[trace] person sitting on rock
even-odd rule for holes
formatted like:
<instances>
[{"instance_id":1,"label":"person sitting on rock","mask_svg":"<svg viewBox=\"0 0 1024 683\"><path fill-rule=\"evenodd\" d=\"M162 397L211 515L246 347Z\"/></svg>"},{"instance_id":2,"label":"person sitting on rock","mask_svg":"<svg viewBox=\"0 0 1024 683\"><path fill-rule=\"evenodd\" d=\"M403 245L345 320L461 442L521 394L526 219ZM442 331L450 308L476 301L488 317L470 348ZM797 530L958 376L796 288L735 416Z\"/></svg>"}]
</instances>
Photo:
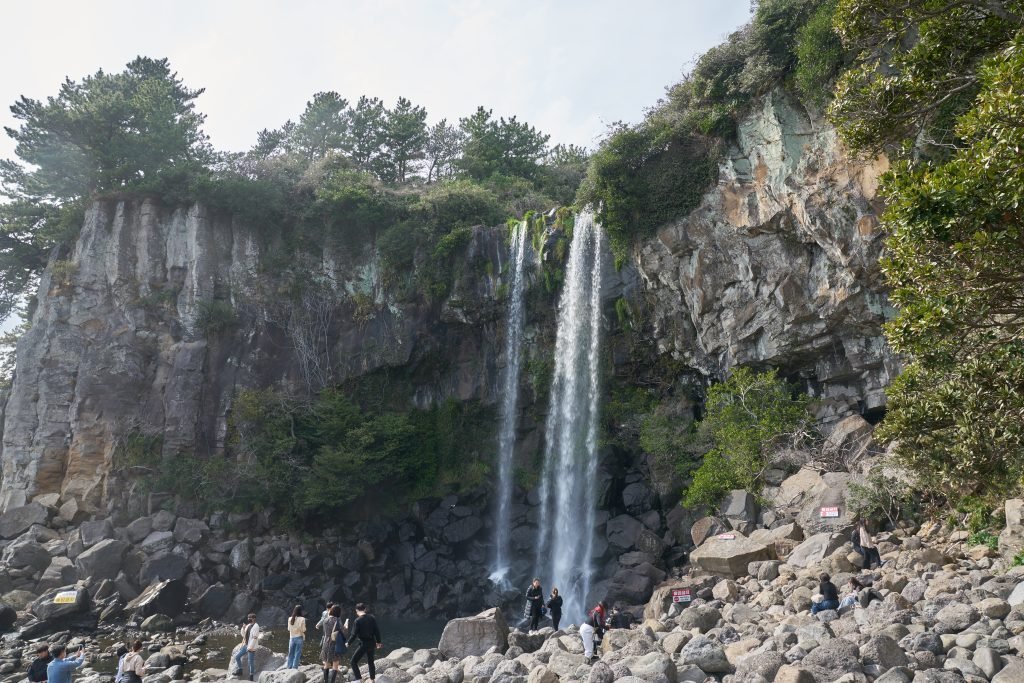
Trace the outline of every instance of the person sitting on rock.
<instances>
[{"instance_id":1,"label":"person sitting on rock","mask_svg":"<svg viewBox=\"0 0 1024 683\"><path fill-rule=\"evenodd\" d=\"M248 615L248 623L241 628L242 641L242 645L235 657L235 663L239 670L239 675L243 674L242 661L243 656L248 654L249 681L254 680L255 672L256 649L259 645L260 628L256 621L256 616L253 612Z\"/></svg>"},{"instance_id":2,"label":"person sitting on rock","mask_svg":"<svg viewBox=\"0 0 1024 683\"><path fill-rule=\"evenodd\" d=\"M35 652L36 656L29 668L27 672L27 678L30 683L47 683L47 668L49 664L53 659L50 654L49 647L46 643L40 643L37 647Z\"/></svg>"},{"instance_id":3,"label":"person sitting on rock","mask_svg":"<svg viewBox=\"0 0 1024 683\"><path fill-rule=\"evenodd\" d=\"M540 578L534 578L532 583L526 593L526 597L529 607L530 625L529 630L534 631L538 630L543 608L543 592L541 586Z\"/></svg>"},{"instance_id":4,"label":"person sitting on rock","mask_svg":"<svg viewBox=\"0 0 1024 683\"><path fill-rule=\"evenodd\" d=\"M632 620L632 615L618 607L613 607L609 624L612 629L627 629L631 628Z\"/></svg>"},{"instance_id":5,"label":"person sitting on rock","mask_svg":"<svg viewBox=\"0 0 1024 683\"><path fill-rule=\"evenodd\" d=\"M47 665L47 683L71 683L73 670L81 666L85 661L85 651L84 647L79 650L78 657L74 658L67 657L67 649L65 645L61 644L53 647L50 651L53 660Z\"/></svg>"},{"instance_id":6,"label":"person sitting on rock","mask_svg":"<svg viewBox=\"0 0 1024 683\"><path fill-rule=\"evenodd\" d=\"M865 586L855 577L851 577L848 583L849 592L842 598L839 605L839 609L843 609L847 607L852 606L857 603L859 591Z\"/></svg>"},{"instance_id":7,"label":"person sitting on rock","mask_svg":"<svg viewBox=\"0 0 1024 683\"><path fill-rule=\"evenodd\" d=\"M813 615L826 610L836 610L839 606L839 597L837 587L831 582L830 577L827 573L820 574L820 581L818 591L822 598L819 602L812 604L811 613Z\"/></svg>"}]
</instances>

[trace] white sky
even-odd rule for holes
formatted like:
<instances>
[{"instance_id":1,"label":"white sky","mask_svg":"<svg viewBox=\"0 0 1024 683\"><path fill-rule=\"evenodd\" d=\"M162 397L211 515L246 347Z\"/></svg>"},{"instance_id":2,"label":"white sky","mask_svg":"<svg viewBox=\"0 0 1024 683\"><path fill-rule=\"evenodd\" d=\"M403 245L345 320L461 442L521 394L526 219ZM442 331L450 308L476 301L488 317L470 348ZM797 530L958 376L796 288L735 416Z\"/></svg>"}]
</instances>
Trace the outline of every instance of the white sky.
<instances>
[{"instance_id":1,"label":"white sky","mask_svg":"<svg viewBox=\"0 0 1024 683\"><path fill-rule=\"evenodd\" d=\"M253 145L257 131L296 118L315 91L334 90L353 101L361 94L381 97L389 107L400 94L427 108L431 123L445 117L453 122L482 104L503 116L515 115L551 135L551 141L594 147L607 124L618 120L635 121L691 66L693 59L749 19L750 0L395 0L314 2L310 0L158 0L0 0L0 17L7 28L0 46L0 125L15 125L8 108L22 94L39 99L55 94L65 75L76 80L100 68L116 72L137 55L167 58L189 87L206 87L196 106L208 116L205 129L218 150L241 150ZM14 155L10 139L0 134L0 159Z\"/></svg>"}]
</instances>

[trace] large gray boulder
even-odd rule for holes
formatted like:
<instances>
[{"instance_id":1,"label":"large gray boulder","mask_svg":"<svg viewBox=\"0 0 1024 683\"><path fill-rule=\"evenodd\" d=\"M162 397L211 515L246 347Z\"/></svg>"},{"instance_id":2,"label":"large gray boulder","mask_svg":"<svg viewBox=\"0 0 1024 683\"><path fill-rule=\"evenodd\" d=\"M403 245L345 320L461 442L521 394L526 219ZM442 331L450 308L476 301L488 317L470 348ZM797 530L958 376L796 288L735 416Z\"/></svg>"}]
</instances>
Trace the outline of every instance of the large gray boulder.
<instances>
[{"instance_id":1,"label":"large gray boulder","mask_svg":"<svg viewBox=\"0 0 1024 683\"><path fill-rule=\"evenodd\" d=\"M165 551L147 558L140 571L139 578L141 585L147 585L155 580L182 579L190 569L188 558L171 551Z\"/></svg>"},{"instance_id":2,"label":"large gray boulder","mask_svg":"<svg viewBox=\"0 0 1024 683\"><path fill-rule=\"evenodd\" d=\"M703 635L698 635L693 638L683 647L678 656L683 663L695 665L705 672L710 674L731 672L733 668L728 660L721 644Z\"/></svg>"},{"instance_id":3,"label":"large gray boulder","mask_svg":"<svg viewBox=\"0 0 1024 683\"><path fill-rule=\"evenodd\" d=\"M2 555L2 562L12 569L27 569L36 574L45 570L50 564L50 553L40 544L30 539L23 537L5 548Z\"/></svg>"},{"instance_id":4,"label":"large gray boulder","mask_svg":"<svg viewBox=\"0 0 1024 683\"><path fill-rule=\"evenodd\" d=\"M0 539L12 539L24 533L34 524L45 525L49 517L48 509L38 503L31 503L24 506L11 509L0 515Z\"/></svg>"},{"instance_id":5,"label":"large gray boulder","mask_svg":"<svg viewBox=\"0 0 1024 683\"><path fill-rule=\"evenodd\" d=\"M79 528L79 532L80 538L85 548L89 548L104 540L112 538L114 536L112 524L107 518L102 520L88 521L81 524Z\"/></svg>"},{"instance_id":6,"label":"large gray boulder","mask_svg":"<svg viewBox=\"0 0 1024 683\"><path fill-rule=\"evenodd\" d=\"M692 564L706 571L733 577L746 576L748 563L771 559L766 545L749 539L738 531L707 538L701 546L690 554L690 560Z\"/></svg>"},{"instance_id":7,"label":"large gray boulder","mask_svg":"<svg viewBox=\"0 0 1024 683\"><path fill-rule=\"evenodd\" d=\"M108 579L115 579L122 566L122 562L128 547L125 542L112 539L108 539L99 542L91 548L87 549L76 558L75 565L80 577L97 580Z\"/></svg>"},{"instance_id":8,"label":"large gray boulder","mask_svg":"<svg viewBox=\"0 0 1024 683\"><path fill-rule=\"evenodd\" d=\"M48 591L37 598L32 604L30 608L31 613L40 621L56 626L72 616L86 612L89 605L87 591L72 585L62 587ZM73 593L71 602L65 602L63 597ZM59 594L63 594L61 602L56 602Z\"/></svg>"},{"instance_id":9,"label":"large gray boulder","mask_svg":"<svg viewBox=\"0 0 1024 683\"><path fill-rule=\"evenodd\" d=\"M621 568L612 578L607 591L608 604L620 602L631 605L645 604L651 596L655 586L665 580L666 576L665 572L646 562L635 566Z\"/></svg>"},{"instance_id":10,"label":"large gray boulder","mask_svg":"<svg viewBox=\"0 0 1024 683\"><path fill-rule=\"evenodd\" d=\"M720 516L726 520L732 528L744 534L749 534L754 530L760 507L752 494L744 490L734 490L729 492L720 505Z\"/></svg>"},{"instance_id":11,"label":"large gray boulder","mask_svg":"<svg viewBox=\"0 0 1024 683\"><path fill-rule=\"evenodd\" d=\"M163 614L172 618L184 612L188 596L188 590L185 584L179 580L166 580L153 582L137 597L127 604L126 611L134 612L140 616L147 617L156 614Z\"/></svg>"},{"instance_id":12,"label":"large gray boulder","mask_svg":"<svg viewBox=\"0 0 1024 683\"><path fill-rule=\"evenodd\" d=\"M173 533L175 541L179 543L186 543L195 546L201 544L210 532L208 525L202 520L180 517L176 520Z\"/></svg>"},{"instance_id":13,"label":"large gray boulder","mask_svg":"<svg viewBox=\"0 0 1024 683\"><path fill-rule=\"evenodd\" d=\"M444 628L438 647L439 651L447 658L455 658L460 659L471 656L481 656L493 647L502 653L507 649L509 629L500 610L492 608L471 617L459 618L449 621Z\"/></svg>"},{"instance_id":14,"label":"large gray boulder","mask_svg":"<svg viewBox=\"0 0 1024 683\"><path fill-rule=\"evenodd\" d=\"M810 537L798 545L786 559L787 564L800 568L806 568L820 563L824 558L829 556L846 542L840 534L825 532Z\"/></svg>"},{"instance_id":15,"label":"large gray boulder","mask_svg":"<svg viewBox=\"0 0 1024 683\"><path fill-rule=\"evenodd\" d=\"M235 591L222 584L218 583L208 588L200 597L198 601L198 609L201 616L216 619L221 619L231 606L234 598Z\"/></svg>"},{"instance_id":16,"label":"large gray boulder","mask_svg":"<svg viewBox=\"0 0 1024 683\"><path fill-rule=\"evenodd\" d=\"M623 551L633 548L645 528L641 522L628 515L619 515L609 520L606 525L606 535L608 542L612 547Z\"/></svg>"}]
</instances>

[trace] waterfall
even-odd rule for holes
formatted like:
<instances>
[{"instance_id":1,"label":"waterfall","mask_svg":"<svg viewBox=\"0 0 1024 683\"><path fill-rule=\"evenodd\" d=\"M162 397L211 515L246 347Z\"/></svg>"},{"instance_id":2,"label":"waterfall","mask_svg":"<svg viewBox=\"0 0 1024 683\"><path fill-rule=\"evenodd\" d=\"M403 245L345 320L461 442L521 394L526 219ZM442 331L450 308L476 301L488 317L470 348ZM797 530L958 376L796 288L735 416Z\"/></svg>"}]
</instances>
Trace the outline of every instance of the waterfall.
<instances>
[{"instance_id":1,"label":"waterfall","mask_svg":"<svg viewBox=\"0 0 1024 683\"><path fill-rule=\"evenodd\" d=\"M563 614L566 622L580 623L588 607L585 603L590 589L592 573L593 530L596 522L597 438L599 400L600 302L603 244L602 233L591 212L585 211L576 217L559 310L550 403L545 430L545 450L540 493L540 527L538 533L537 573L546 588L558 587L564 601Z\"/></svg>"},{"instance_id":2,"label":"waterfall","mask_svg":"<svg viewBox=\"0 0 1024 683\"><path fill-rule=\"evenodd\" d=\"M506 318L505 355L506 363L501 376L501 401L500 428L498 440L498 476L495 553L491 570L491 580L498 585L508 584L510 519L514 472L513 465L517 423L519 378L521 362L524 319L523 291L524 267L528 227L526 221L521 221L514 231L510 266L512 271Z\"/></svg>"}]
</instances>

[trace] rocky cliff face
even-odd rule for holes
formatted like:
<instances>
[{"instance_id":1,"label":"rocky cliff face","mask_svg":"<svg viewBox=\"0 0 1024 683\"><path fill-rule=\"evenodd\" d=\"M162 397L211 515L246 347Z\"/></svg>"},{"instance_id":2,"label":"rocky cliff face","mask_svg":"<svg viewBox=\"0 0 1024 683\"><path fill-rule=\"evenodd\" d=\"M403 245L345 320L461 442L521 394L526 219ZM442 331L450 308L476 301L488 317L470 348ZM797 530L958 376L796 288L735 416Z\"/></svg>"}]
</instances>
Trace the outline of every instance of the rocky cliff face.
<instances>
[{"instance_id":1,"label":"rocky cliff face","mask_svg":"<svg viewBox=\"0 0 1024 683\"><path fill-rule=\"evenodd\" d=\"M665 227L635 253L635 264L646 286L651 335L659 348L715 379L737 365L778 367L785 376L799 380L820 401L820 416L827 421L857 412L877 416L885 404L884 389L898 367L880 332L889 308L877 264L882 244L877 215L881 205L876 195L880 175L888 168L884 160L861 162L847 157L832 127L781 91L774 91L739 126L738 141L721 167L719 181L694 212Z\"/></svg>"},{"instance_id":2,"label":"rocky cliff face","mask_svg":"<svg viewBox=\"0 0 1024 683\"><path fill-rule=\"evenodd\" d=\"M444 306L394 302L388 294L370 249L353 254L338 246L292 268L293 278L306 294L296 299L279 294L282 282L266 265L274 256L274 240L263 240L228 216L212 214L201 206L167 209L151 201L97 202L89 211L72 253L57 255L42 279L31 328L18 345L16 375L4 414L0 509L16 508L39 494L59 493L63 499L76 499L85 510L100 511L109 498L105 489L118 439L134 428L161 435L165 456L187 450L205 454L223 449L232 398L241 387L283 385L302 392L389 366L414 367L440 355L445 363L433 363L429 381L417 388L415 401L425 404L444 398L492 400L501 308L496 295L498 277L460 277ZM476 230L465 260L507 261L501 230Z\"/></svg>"}]
</instances>

